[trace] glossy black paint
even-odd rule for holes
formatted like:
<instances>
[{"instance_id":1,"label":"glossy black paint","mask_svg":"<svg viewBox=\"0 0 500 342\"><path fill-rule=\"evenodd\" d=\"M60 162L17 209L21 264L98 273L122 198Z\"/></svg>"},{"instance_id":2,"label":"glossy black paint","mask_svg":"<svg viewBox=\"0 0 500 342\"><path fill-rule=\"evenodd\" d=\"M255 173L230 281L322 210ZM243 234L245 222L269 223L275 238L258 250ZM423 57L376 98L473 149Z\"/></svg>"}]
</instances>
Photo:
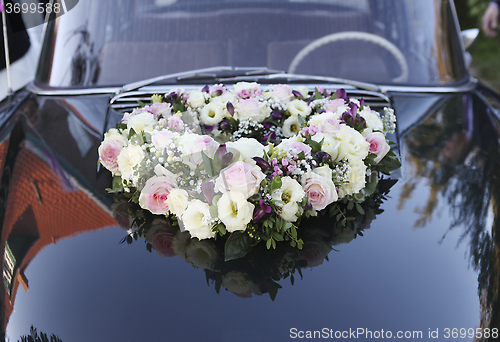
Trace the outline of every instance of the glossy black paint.
<instances>
[{"instance_id":1,"label":"glossy black paint","mask_svg":"<svg viewBox=\"0 0 500 342\"><path fill-rule=\"evenodd\" d=\"M402 170L394 176L398 178L382 208L386 211L376 218L362 236L330 252L328 262L303 272L303 280L297 276L293 287L288 279L278 281L282 286L274 302L268 295L240 298L223 289L217 295L213 284L207 285L204 272L191 266L178 257L162 258L146 251L142 243L118 244L125 232L117 226L110 209L113 200L104 192L112 180L105 170L96 173L97 151L106 122L103 115L108 109L109 95L69 97L35 96L22 91L15 96L25 97L0 130L1 180L2 248L9 247L16 260L11 279L0 298L6 340L15 341L28 334L31 326L66 341L284 341L309 330L331 334L360 328L374 332L422 331L422 340L430 340L429 333L438 329L440 340L445 339L446 329L500 327L498 285L500 281L497 205L500 201L498 172L500 160L498 141L500 128L498 95L480 86L475 91L452 94L390 94L398 117Z\"/></svg>"}]
</instances>

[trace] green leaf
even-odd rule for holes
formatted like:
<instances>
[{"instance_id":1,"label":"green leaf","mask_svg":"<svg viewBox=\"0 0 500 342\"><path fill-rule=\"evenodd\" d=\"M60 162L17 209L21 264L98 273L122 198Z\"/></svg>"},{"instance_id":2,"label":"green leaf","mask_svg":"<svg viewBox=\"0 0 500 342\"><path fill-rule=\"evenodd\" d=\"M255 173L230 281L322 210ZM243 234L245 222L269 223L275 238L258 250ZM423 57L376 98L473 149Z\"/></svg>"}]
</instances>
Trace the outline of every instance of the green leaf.
<instances>
[{"instance_id":1,"label":"green leaf","mask_svg":"<svg viewBox=\"0 0 500 342\"><path fill-rule=\"evenodd\" d=\"M349 201L347 207L348 210L352 210L354 206L354 202L353 201Z\"/></svg>"},{"instance_id":2,"label":"green leaf","mask_svg":"<svg viewBox=\"0 0 500 342\"><path fill-rule=\"evenodd\" d=\"M205 171L212 177L218 176L217 175L213 161L210 157L208 157L203 151L201 152L204 164Z\"/></svg>"},{"instance_id":3,"label":"green leaf","mask_svg":"<svg viewBox=\"0 0 500 342\"><path fill-rule=\"evenodd\" d=\"M275 190L280 189L282 185L282 181L280 176L278 175L276 175L273 180L271 186L271 192Z\"/></svg>"},{"instance_id":4,"label":"green leaf","mask_svg":"<svg viewBox=\"0 0 500 342\"><path fill-rule=\"evenodd\" d=\"M267 249L270 249L272 244L272 240L271 238L266 241L266 245Z\"/></svg>"},{"instance_id":5,"label":"green leaf","mask_svg":"<svg viewBox=\"0 0 500 342\"><path fill-rule=\"evenodd\" d=\"M358 212L362 215L365 215L365 211L364 210L360 204L356 203L356 208Z\"/></svg>"},{"instance_id":6,"label":"green leaf","mask_svg":"<svg viewBox=\"0 0 500 342\"><path fill-rule=\"evenodd\" d=\"M305 119L300 115L298 115L298 118L297 116L300 126L303 127L305 123Z\"/></svg>"},{"instance_id":7,"label":"green leaf","mask_svg":"<svg viewBox=\"0 0 500 342\"><path fill-rule=\"evenodd\" d=\"M231 234L226 242L225 247L225 261L237 259L242 257L246 255L250 251L251 245L251 240L247 233L238 231Z\"/></svg>"},{"instance_id":8,"label":"green leaf","mask_svg":"<svg viewBox=\"0 0 500 342\"><path fill-rule=\"evenodd\" d=\"M137 102L141 107L142 108L146 106L142 101L138 100L137 101Z\"/></svg>"},{"instance_id":9,"label":"green leaf","mask_svg":"<svg viewBox=\"0 0 500 342\"><path fill-rule=\"evenodd\" d=\"M217 294L221 293L220 292L221 287L222 283L222 277L220 273L217 273L215 281L215 289Z\"/></svg>"}]
</instances>

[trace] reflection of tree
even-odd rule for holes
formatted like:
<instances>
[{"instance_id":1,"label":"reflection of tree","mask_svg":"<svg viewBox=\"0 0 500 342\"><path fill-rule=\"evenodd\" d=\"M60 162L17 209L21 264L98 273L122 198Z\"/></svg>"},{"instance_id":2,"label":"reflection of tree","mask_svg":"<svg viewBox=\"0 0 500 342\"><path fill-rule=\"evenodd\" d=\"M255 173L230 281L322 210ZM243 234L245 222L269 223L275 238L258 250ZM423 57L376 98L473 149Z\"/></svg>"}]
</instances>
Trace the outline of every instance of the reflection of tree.
<instances>
[{"instance_id":1,"label":"reflection of tree","mask_svg":"<svg viewBox=\"0 0 500 342\"><path fill-rule=\"evenodd\" d=\"M60 338L53 334L49 336L41 331L39 335L37 329L32 326L31 326L30 330L30 334L25 336L21 336L21 340L17 342L63 342Z\"/></svg>"},{"instance_id":2,"label":"reflection of tree","mask_svg":"<svg viewBox=\"0 0 500 342\"><path fill-rule=\"evenodd\" d=\"M500 200L500 184L499 180L500 158L498 135L495 129L494 121L484 103L474 96L464 95L461 99L457 97L452 98L422 124L404 138L408 150L407 161L411 164L414 171L404 188L400 200L400 210L404 206L418 185L423 181L427 182L430 194L423 208L417 209L420 216L414 227L423 227L432 220L440 200L444 200L448 207L451 220L448 231L457 228L463 229L458 243L468 239L470 263L478 272L478 288L483 310L482 327L498 327L500 322L500 311L498 291L500 284L500 233L498 218L498 204Z\"/></svg>"}]
</instances>

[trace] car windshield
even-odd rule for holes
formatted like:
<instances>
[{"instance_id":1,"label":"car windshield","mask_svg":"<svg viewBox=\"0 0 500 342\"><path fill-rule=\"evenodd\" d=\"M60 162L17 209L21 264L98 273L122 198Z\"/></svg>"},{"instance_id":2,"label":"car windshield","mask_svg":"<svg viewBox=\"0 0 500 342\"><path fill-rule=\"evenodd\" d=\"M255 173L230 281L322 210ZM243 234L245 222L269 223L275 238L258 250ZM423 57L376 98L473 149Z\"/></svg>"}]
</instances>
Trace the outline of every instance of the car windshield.
<instances>
[{"instance_id":1,"label":"car windshield","mask_svg":"<svg viewBox=\"0 0 500 342\"><path fill-rule=\"evenodd\" d=\"M204 68L223 66L274 70L298 74L344 78L378 84L432 86L462 82L467 76L452 3L447 0L173 0L80 0L76 7L49 24L37 76L37 83L55 87L78 87L117 86L154 77ZM164 83L180 82L166 79Z\"/></svg>"}]
</instances>

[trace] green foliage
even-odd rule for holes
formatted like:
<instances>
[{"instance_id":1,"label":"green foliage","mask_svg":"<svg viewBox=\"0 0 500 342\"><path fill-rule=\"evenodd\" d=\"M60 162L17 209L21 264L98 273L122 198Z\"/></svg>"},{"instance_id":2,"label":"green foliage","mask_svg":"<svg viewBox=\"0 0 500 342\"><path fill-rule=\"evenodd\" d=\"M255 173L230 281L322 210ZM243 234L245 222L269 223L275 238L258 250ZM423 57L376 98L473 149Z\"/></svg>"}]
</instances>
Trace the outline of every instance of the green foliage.
<instances>
[{"instance_id":1,"label":"green foliage","mask_svg":"<svg viewBox=\"0 0 500 342\"><path fill-rule=\"evenodd\" d=\"M38 333L37 329L32 326L31 326L30 330L30 334L25 336L21 336L21 340L19 341L18 339L18 342L63 342L60 338L53 334L49 336L46 334L42 332Z\"/></svg>"},{"instance_id":2,"label":"green foliage","mask_svg":"<svg viewBox=\"0 0 500 342\"><path fill-rule=\"evenodd\" d=\"M251 240L246 232L236 231L231 234L226 242L224 249L225 261L237 259L242 257L246 255L250 251L251 247Z\"/></svg>"}]
</instances>

